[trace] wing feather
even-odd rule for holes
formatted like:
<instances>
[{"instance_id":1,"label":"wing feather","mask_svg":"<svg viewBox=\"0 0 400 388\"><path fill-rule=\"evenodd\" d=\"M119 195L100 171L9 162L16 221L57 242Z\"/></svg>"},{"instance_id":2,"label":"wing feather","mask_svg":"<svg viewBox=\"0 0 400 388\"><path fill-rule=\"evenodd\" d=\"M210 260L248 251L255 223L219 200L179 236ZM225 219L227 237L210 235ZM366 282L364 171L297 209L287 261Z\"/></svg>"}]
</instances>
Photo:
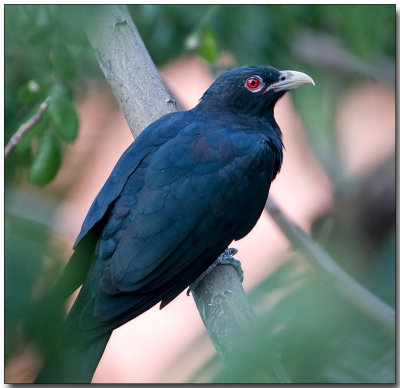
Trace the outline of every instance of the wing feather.
<instances>
[{"instance_id":1,"label":"wing feather","mask_svg":"<svg viewBox=\"0 0 400 388\"><path fill-rule=\"evenodd\" d=\"M195 124L186 126L175 132L175 136L152 151L146 162L136 166L120 191L114 207L123 209L126 195L133 204L129 215L124 216L123 233L118 234L104 227L105 236L119 236L118 241L114 241L114 251L110 257L105 257L95 278L100 286L91 296L82 310L80 321L83 329L91 331L94 335L117 327L161 301L161 308L171 301L204 271L230 243L233 239L246 233L254 226L259 214L249 214L248 209L255 209L247 204L257 201L261 210L266 199L273 169L274 156L265 151L265 145L256 135L239 138L226 134L224 140L206 145L207 141L213 142L213 138L204 137ZM111 221L114 209L108 200L109 217ZM266 187L259 187L258 182L267 182ZM87 222L92 225L98 215ZM219 139L224 135L220 133L215 139Z\"/></svg>"}]
</instances>

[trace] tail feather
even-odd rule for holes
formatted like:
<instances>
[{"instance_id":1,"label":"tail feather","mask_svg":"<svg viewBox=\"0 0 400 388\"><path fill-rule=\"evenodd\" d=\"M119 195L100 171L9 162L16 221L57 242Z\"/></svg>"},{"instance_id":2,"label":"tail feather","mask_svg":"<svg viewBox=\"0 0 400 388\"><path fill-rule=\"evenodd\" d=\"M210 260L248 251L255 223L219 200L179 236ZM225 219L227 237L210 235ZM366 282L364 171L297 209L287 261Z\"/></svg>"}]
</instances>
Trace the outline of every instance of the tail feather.
<instances>
[{"instance_id":1,"label":"tail feather","mask_svg":"<svg viewBox=\"0 0 400 388\"><path fill-rule=\"evenodd\" d=\"M47 349L47 354L43 368L36 379L35 383L90 383L110 337L112 331L106 331L95 337L89 336L87 331L82 330L80 323L80 315L82 310L90 299L91 295L89 285L85 283L80 292L64 323L63 328L53 337L54 341L51 345L51 349ZM59 289L64 290L61 286Z\"/></svg>"},{"instance_id":2,"label":"tail feather","mask_svg":"<svg viewBox=\"0 0 400 388\"><path fill-rule=\"evenodd\" d=\"M76 345L64 345L63 350L59 349L54 356L50 354L46 361L44 366L36 379L35 383L90 383L110 337L111 333L107 333L101 337L96 338L93 342Z\"/></svg>"}]
</instances>

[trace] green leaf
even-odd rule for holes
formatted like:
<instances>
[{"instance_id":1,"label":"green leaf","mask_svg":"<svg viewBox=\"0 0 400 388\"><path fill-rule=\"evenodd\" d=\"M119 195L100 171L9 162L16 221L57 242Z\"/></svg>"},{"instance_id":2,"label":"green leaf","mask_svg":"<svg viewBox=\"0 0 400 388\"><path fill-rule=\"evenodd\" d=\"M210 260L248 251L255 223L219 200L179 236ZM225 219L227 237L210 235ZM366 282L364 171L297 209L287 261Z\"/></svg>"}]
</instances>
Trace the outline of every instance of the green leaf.
<instances>
[{"instance_id":1,"label":"green leaf","mask_svg":"<svg viewBox=\"0 0 400 388\"><path fill-rule=\"evenodd\" d=\"M217 60L219 52L216 40L212 31L208 28L204 28L202 38L201 40L199 49L199 53L203 58L209 62L214 62Z\"/></svg>"},{"instance_id":2,"label":"green leaf","mask_svg":"<svg viewBox=\"0 0 400 388\"><path fill-rule=\"evenodd\" d=\"M46 24L35 28L33 33L28 37L28 42L32 45L37 45L43 43L51 38L51 37L55 30L55 25L53 24Z\"/></svg>"},{"instance_id":3,"label":"green leaf","mask_svg":"<svg viewBox=\"0 0 400 388\"><path fill-rule=\"evenodd\" d=\"M68 92L65 86L59 83L55 83L52 87L50 93L52 103L60 98L62 98L68 96Z\"/></svg>"},{"instance_id":4,"label":"green leaf","mask_svg":"<svg viewBox=\"0 0 400 388\"><path fill-rule=\"evenodd\" d=\"M17 91L17 101L23 104L29 104L38 102L40 100L45 98L46 91L43 85L33 79L25 83L20 86Z\"/></svg>"},{"instance_id":5,"label":"green leaf","mask_svg":"<svg viewBox=\"0 0 400 388\"><path fill-rule=\"evenodd\" d=\"M76 69L74 61L72 57L67 49L64 45L59 45L51 49L49 56L50 62L52 66L54 73L58 77L63 81L67 82L71 82L75 79L76 75Z\"/></svg>"},{"instance_id":6,"label":"green leaf","mask_svg":"<svg viewBox=\"0 0 400 388\"><path fill-rule=\"evenodd\" d=\"M71 99L66 95L61 94L59 89L59 91L55 93L49 106L49 113L53 121L55 129L62 139L67 142L71 142L75 140L77 136L78 132L79 124L78 118L75 107Z\"/></svg>"},{"instance_id":7,"label":"green leaf","mask_svg":"<svg viewBox=\"0 0 400 388\"><path fill-rule=\"evenodd\" d=\"M61 145L57 137L51 129L48 129L43 135L40 142L38 151L29 172L29 178L30 182L39 186L43 186L49 183L56 175L61 164Z\"/></svg>"}]
</instances>

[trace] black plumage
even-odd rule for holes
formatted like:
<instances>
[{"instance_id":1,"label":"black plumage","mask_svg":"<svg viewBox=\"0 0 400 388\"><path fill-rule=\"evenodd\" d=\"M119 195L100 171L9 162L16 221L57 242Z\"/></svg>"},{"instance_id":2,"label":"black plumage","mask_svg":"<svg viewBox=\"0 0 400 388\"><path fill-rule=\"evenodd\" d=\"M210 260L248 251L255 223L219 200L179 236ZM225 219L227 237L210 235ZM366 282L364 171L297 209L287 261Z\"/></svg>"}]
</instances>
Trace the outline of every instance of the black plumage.
<instances>
[{"instance_id":1,"label":"black plumage","mask_svg":"<svg viewBox=\"0 0 400 388\"><path fill-rule=\"evenodd\" d=\"M75 251L61 281L65 292L71 292L83 282L82 288L66 321L63 343L64 353L51 356L36 382L81 382L90 381L112 330L137 316L159 302L163 308L202 274L232 242L245 236L255 225L264 207L271 183L280 169L282 161L282 149L281 132L273 116L275 103L287 90L312 81L306 74L290 71L279 71L272 67L262 66L243 66L226 71L208 89L197 106L191 110L169 114L150 124L124 153L91 206L75 244Z\"/></svg>"}]
</instances>

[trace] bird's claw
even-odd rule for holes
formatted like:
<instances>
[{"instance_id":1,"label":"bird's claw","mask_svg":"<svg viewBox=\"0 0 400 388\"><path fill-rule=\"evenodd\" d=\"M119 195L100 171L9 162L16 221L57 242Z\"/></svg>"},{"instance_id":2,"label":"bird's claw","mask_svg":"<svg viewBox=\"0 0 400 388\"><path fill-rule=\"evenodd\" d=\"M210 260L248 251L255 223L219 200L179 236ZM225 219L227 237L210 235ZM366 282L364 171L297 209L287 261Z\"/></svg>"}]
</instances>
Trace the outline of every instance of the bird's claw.
<instances>
[{"instance_id":1,"label":"bird's claw","mask_svg":"<svg viewBox=\"0 0 400 388\"><path fill-rule=\"evenodd\" d=\"M220 255L216 261L217 264L221 264L232 265L236 270L241 282L243 282L244 276L244 274L241 266L241 262L233 257L238 251L237 249L233 248L228 248Z\"/></svg>"},{"instance_id":2,"label":"bird's claw","mask_svg":"<svg viewBox=\"0 0 400 388\"><path fill-rule=\"evenodd\" d=\"M233 256L239 251L234 248L227 248L215 261L215 262L208 267L194 282L192 282L187 291L187 295L189 295L191 290L195 289L202 280L209 274L213 271L216 266L220 264L227 265L231 265L235 268L237 272L241 282L243 282L243 272L240 261L235 259Z\"/></svg>"}]
</instances>

